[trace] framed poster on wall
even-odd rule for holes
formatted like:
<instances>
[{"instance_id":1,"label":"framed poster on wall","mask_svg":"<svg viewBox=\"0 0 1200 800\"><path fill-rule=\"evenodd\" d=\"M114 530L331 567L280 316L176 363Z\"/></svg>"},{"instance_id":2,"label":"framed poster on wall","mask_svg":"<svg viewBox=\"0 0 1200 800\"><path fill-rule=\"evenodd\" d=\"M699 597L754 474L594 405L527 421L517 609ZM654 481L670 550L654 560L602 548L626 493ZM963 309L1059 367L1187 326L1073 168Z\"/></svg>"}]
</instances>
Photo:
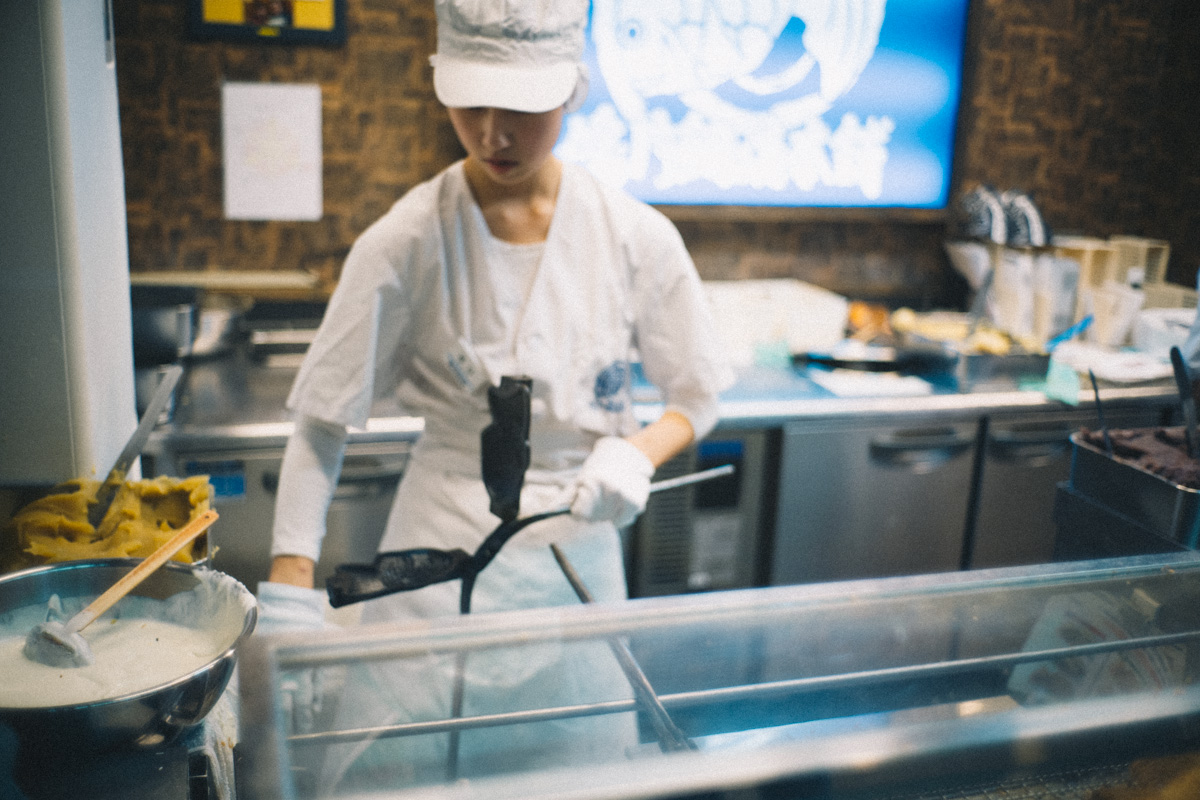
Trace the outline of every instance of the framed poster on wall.
<instances>
[{"instance_id":1,"label":"framed poster on wall","mask_svg":"<svg viewBox=\"0 0 1200 800\"><path fill-rule=\"evenodd\" d=\"M291 43L326 44L342 44L346 37L345 0L188 0L188 33L194 39L241 41L264 40Z\"/></svg>"}]
</instances>

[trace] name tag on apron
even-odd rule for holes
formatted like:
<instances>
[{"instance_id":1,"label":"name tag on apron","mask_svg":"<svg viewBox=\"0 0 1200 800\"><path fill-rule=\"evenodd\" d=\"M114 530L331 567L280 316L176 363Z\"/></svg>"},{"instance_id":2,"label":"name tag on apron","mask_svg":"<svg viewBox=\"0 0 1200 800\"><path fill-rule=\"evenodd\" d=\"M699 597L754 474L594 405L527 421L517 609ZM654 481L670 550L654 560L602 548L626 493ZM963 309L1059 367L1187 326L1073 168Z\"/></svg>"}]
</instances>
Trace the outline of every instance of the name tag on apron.
<instances>
[{"instance_id":1,"label":"name tag on apron","mask_svg":"<svg viewBox=\"0 0 1200 800\"><path fill-rule=\"evenodd\" d=\"M446 357L449 368L464 389L469 392L474 392L482 388L489 383L485 369L468 342L464 338L459 338L455 345L451 347Z\"/></svg>"}]
</instances>

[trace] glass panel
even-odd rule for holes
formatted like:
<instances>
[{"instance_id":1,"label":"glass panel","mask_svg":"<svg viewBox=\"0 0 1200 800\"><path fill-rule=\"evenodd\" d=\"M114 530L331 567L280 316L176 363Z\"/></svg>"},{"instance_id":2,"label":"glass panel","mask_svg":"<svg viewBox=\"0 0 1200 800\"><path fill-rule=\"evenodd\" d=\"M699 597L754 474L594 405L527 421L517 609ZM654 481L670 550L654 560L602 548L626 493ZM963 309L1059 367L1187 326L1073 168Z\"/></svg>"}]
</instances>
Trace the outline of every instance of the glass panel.
<instances>
[{"instance_id":1,"label":"glass panel","mask_svg":"<svg viewBox=\"0 0 1200 800\"><path fill-rule=\"evenodd\" d=\"M813 775L856 775L859 784L908 760L955 752L951 774L960 772L967 753L991 752L989 766L1020 762L1023 770L1055 766L1057 742L1195 714L1200 707L1194 684L1200 651L1200 568L1194 553L974 572L738 591L509 614L475 615L408 629L365 627L303 638L261 637L243 657L242 697L264 688L265 703L250 702L242 724L257 787L276 769L286 787L282 795L251 791L249 796L343 797L354 793L398 795L426 786L430 797L466 796L464 786L488 786L489 797L553 797L568 784L595 788L596 796L673 796L753 782L813 780ZM311 721L299 712L307 679L324 702ZM1099 753L1072 745L1073 760ZM1032 750L1020 746L1033 735L1043 745ZM1189 741L1173 727L1173 747ZM651 690L637 695L643 675ZM272 740L283 754L273 763ZM938 773L926 763L925 779Z\"/></svg>"}]
</instances>

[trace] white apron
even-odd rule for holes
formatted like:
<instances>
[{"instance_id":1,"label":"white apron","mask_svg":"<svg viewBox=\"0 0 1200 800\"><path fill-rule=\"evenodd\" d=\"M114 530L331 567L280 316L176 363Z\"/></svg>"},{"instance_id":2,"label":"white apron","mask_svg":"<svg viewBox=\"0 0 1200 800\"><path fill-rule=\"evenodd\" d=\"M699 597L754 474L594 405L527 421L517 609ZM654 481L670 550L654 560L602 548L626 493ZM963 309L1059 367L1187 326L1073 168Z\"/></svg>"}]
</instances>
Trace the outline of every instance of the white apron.
<instances>
[{"instance_id":1,"label":"white apron","mask_svg":"<svg viewBox=\"0 0 1200 800\"><path fill-rule=\"evenodd\" d=\"M580 525L565 517L534 523L511 539L478 578L472 598L472 613L579 603L547 545L562 535L564 550L600 602L625 598L620 541L612 524ZM473 653L465 660L464 716L627 699L633 694L606 644L572 644L523 647L513 652ZM551 767L619 757L637 742L636 722L631 713L474 730L460 734L458 777L469 778L508 771ZM353 667L338 712L338 728L363 727L449 718L455 669L454 656L432 656L419 661ZM479 479L424 468L418 458L402 483L384 550L418 546L413 536L393 535L397 530L424 531L420 546L474 550L476 536L462 536L469 527L485 524L488 532L500 521L486 512L487 498ZM331 749L325 780L341 781L340 790L374 790L445 781L449 734L384 739ZM453 581L364 603L363 624L458 614L461 582ZM546 507L543 501L557 495L557 487L531 486L524 491L521 505Z\"/></svg>"}]
</instances>

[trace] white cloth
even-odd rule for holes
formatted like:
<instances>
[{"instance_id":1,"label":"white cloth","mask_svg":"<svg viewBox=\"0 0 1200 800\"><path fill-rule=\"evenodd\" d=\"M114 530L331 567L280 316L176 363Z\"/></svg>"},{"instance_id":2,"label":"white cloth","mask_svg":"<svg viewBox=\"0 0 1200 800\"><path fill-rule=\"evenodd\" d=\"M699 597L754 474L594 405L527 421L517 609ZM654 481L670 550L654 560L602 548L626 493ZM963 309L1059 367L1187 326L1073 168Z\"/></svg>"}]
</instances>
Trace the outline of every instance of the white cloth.
<instances>
[{"instance_id":1,"label":"white cloth","mask_svg":"<svg viewBox=\"0 0 1200 800\"><path fill-rule=\"evenodd\" d=\"M409 193L357 240L287 402L294 412L339 426L364 427L374 399L394 391L409 413L424 417L425 428L397 492L380 551L424 547L473 551L497 525L480 478L479 434L490 421L485 388L507 374L533 378L532 457L520 508L523 516L557 507L597 440L634 432L630 360L639 355L648 378L663 392L666 408L684 414L700 438L716 424L716 394L730 383L698 277L676 230L661 214L569 165L564 168L554 219L526 293L505 270L521 262L521 254L491 236L458 163ZM626 597L620 538L611 521L591 524L561 516L531 526L513 538L480 576L472 600L472 613L579 603L546 545L560 544L599 603ZM625 698L631 692L606 645L546 646L514 655L475 654L467 661L466 713ZM461 775L598 758L636 740L631 714L471 732L462 736ZM338 719L352 728L442 717L448 712L451 665L432 656L425 664L364 664L347 677ZM388 789L387 781L441 779L447 735L383 739L373 744L336 748L324 774L336 781L352 763L349 783ZM456 581L370 601L363 608L363 623L456 615L460 588ZM278 539L313 537L311 521L293 520L293 531L276 530Z\"/></svg>"},{"instance_id":2,"label":"white cloth","mask_svg":"<svg viewBox=\"0 0 1200 800\"><path fill-rule=\"evenodd\" d=\"M265 581L259 583L257 596L259 617L255 630L255 635L268 635L288 632L321 630L325 625L325 615L328 604L324 591ZM286 671L282 674L277 688L285 719L291 720L292 732L307 733L313 729L315 716L321 712L324 696L321 671L310 669Z\"/></svg>"},{"instance_id":3,"label":"white cloth","mask_svg":"<svg viewBox=\"0 0 1200 800\"><path fill-rule=\"evenodd\" d=\"M655 467L641 451L627 440L617 437L603 437L596 444L592 453L585 461L574 486L574 496L570 505L572 514L589 522L610 521L618 528L629 526L645 508Z\"/></svg>"},{"instance_id":4,"label":"white cloth","mask_svg":"<svg viewBox=\"0 0 1200 800\"><path fill-rule=\"evenodd\" d=\"M545 249L544 243L516 244L493 239L488 242L489 269L486 276L481 275L474 294L473 310L474 352L483 363L506 364L515 348L517 330Z\"/></svg>"},{"instance_id":5,"label":"white cloth","mask_svg":"<svg viewBox=\"0 0 1200 800\"><path fill-rule=\"evenodd\" d=\"M472 614L579 603L547 545L558 541L598 602L616 602L626 597L621 544L615 528L609 523L583 525L566 516L532 524L509 541L479 577L472 597ZM606 644L587 642L472 653L465 663L464 716L627 699L632 692ZM460 738L459 777L468 778L519 769L546 768L609 759L636 743L636 722L630 712L617 715L466 731ZM475 549L480 528L489 533L499 521L489 513L486 491L476 476L442 472L416 458L403 479L381 551L420 546ZM449 718L456 658L430 655L426 658L355 665L347 676L335 723L337 728L356 728ZM446 734L381 739L331 748L322 773L326 791L379 791L444 779L449 738ZM450 617L458 614L460 586L456 580L363 603L363 625L400 619ZM523 516L555 506L560 487L526 485L521 500Z\"/></svg>"},{"instance_id":6,"label":"white cloth","mask_svg":"<svg viewBox=\"0 0 1200 800\"><path fill-rule=\"evenodd\" d=\"M255 634L269 635L284 632L316 630L325 626L326 595L318 589L307 589L286 584L264 581L258 585L258 621L255 628Z\"/></svg>"}]
</instances>

